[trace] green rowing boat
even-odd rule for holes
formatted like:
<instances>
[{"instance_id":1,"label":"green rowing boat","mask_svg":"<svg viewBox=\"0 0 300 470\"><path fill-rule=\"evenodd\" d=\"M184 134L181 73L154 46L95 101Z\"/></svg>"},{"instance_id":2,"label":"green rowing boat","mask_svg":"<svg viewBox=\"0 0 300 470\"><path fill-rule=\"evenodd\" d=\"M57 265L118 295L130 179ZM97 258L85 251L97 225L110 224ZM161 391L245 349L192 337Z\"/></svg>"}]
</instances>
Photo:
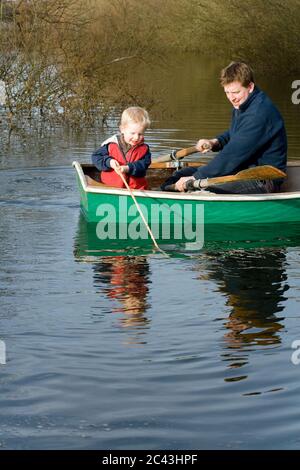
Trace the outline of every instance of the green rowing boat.
<instances>
[{"instance_id":1,"label":"green rowing boat","mask_svg":"<svg viewBox=\"0 0 300 470\"><path fill-rule=\"evenodd\" d=\"M162 168L150 168L147 174L150 190L133 190L136 199L155 237L159 240L196 241L203 240L205 228L208 232L210 227L218 227L221 232L223 227L240 226L249 227L264 224L282 225L283 224L300 223L300 162L290 162L287 171L288 178L283 185L282 192L273 194L243 195L223 195L202 191L187 193L164 192L159 189L160 185L174 170L172 163L167 164ZM98 172L93 165L73 162L80 194L80 201L81 209L87 222L96 224L98 238L102 240L108 239L121 240L144 238L148 240L149 236L130 194L128 190L110 187L98 182Z\"/></svg>"}]
</instances>

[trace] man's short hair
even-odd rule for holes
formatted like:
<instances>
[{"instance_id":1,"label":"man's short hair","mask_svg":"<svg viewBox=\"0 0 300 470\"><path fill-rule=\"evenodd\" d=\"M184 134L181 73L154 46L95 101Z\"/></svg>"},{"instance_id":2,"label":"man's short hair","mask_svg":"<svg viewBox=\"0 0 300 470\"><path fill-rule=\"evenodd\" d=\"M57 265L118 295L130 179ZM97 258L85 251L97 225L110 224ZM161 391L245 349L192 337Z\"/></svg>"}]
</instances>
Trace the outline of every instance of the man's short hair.
<instances>
[{"instance_id":1,"label":"man's short hair","mask_svg":"<svg viewBox=\"0 0 300 470\"><path fill-rule=\"evenodd\" d=\"M245 63L241 62L232 62L221 71L220 80L221 85L224 86L236 81L241 82L242 86L246 87L252 82L254 82L254 75L252 70L250 66Z\"/></svg>"}]
</instances>

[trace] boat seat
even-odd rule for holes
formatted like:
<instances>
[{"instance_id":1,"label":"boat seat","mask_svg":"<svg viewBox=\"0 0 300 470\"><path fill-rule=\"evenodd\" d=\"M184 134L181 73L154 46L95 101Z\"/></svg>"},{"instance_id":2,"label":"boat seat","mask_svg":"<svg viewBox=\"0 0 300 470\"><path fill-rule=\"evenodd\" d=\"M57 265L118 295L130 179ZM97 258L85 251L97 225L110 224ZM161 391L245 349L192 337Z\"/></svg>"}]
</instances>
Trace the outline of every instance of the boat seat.
<instances>
[{"instance_id":1,"label":"boat seat","mask_svg":"<svg viewBox=\"0 0 300 470\"><path fill-rule=\"evenodd\" d=\"M89 187L90 186L97 187L101 187L106 186L106 185L100 182L99 182L87 175L85 175L86 181Z\"/></svg>"},{"instance_id":2,"label":"boat seat","mask_svg":"<svg viewBox=\"0 0 300 470\"><path fill-rule=\"evenodd\" d=\"M101 188L111 188L116 189L112 186L109 186L103 183L99 182L87 175L85 175L86 181L88 185L89 186Z\"/></svg>"}]
</instances>

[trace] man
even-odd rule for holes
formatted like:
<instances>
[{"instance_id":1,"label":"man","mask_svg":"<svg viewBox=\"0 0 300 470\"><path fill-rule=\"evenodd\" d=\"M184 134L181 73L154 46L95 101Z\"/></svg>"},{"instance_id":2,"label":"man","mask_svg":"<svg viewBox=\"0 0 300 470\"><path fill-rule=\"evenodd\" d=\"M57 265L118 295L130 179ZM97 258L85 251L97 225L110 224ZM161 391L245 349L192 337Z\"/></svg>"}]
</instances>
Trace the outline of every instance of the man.
<instances>
[{"instance_id":1,"label":"man","mask_svg":"<svg viewBox=\"0 0 300 470\"><path fill-rule=\"evenodd\" d=\"M187 181L200 180L199 187L206 186L206 180L201 186L201 180L218 176L230 175L252 166L265 165L271 165L283 171L286 171L287 151L287 141L285 127L281 115L267 95L255 85L252 69L246 64L241 62L233 62L221 71L220 81L229 100L233 107L231 128L213 139L200 139L196 146L199 151L203 153L211 150L220 152L211 162L204 166L197 168L186 168L177 172L163 184L162 189L166 189L166 185L175 184L175 189L179 191L185 191L188 185ZM214 192L233 193L262 193L279 191L283 179L262 181L257 180L228 183L207 188Z\"/></svg>"}]
</instances>

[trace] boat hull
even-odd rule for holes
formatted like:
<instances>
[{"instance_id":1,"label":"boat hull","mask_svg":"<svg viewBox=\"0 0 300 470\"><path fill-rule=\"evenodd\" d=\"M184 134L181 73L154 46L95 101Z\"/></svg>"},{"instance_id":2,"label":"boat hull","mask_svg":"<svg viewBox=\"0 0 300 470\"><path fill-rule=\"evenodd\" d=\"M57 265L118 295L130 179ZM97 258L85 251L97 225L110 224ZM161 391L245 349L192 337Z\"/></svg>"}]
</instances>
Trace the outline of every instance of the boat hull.
<instances>
[{"instance_id":1,"label":"boat hull","mask_svg":"<svg viewBox=\"0 0 300 470\"><path fill-rule=\"evenodd\" d=\"M168 238L191 239L185 235L203 236L204 228L229 226L233 225L237 226L274 225L292 223L300 223L300 192L289 192L261 195L219 195L200 192L182 194L157 191L139 191L134 191L136 199L144 214L148 223L158 239ZM127 189L110 188L103 186L91 186L87 183L80 164L74 162L80 194L80 202L82 211L87 222L98 223L111 228L115 228L114 236L121 239L131 236L127 229L131 229L138 234L137 224L141 232L146 230L133 200Z\"/></svg>"}]
</instances>

